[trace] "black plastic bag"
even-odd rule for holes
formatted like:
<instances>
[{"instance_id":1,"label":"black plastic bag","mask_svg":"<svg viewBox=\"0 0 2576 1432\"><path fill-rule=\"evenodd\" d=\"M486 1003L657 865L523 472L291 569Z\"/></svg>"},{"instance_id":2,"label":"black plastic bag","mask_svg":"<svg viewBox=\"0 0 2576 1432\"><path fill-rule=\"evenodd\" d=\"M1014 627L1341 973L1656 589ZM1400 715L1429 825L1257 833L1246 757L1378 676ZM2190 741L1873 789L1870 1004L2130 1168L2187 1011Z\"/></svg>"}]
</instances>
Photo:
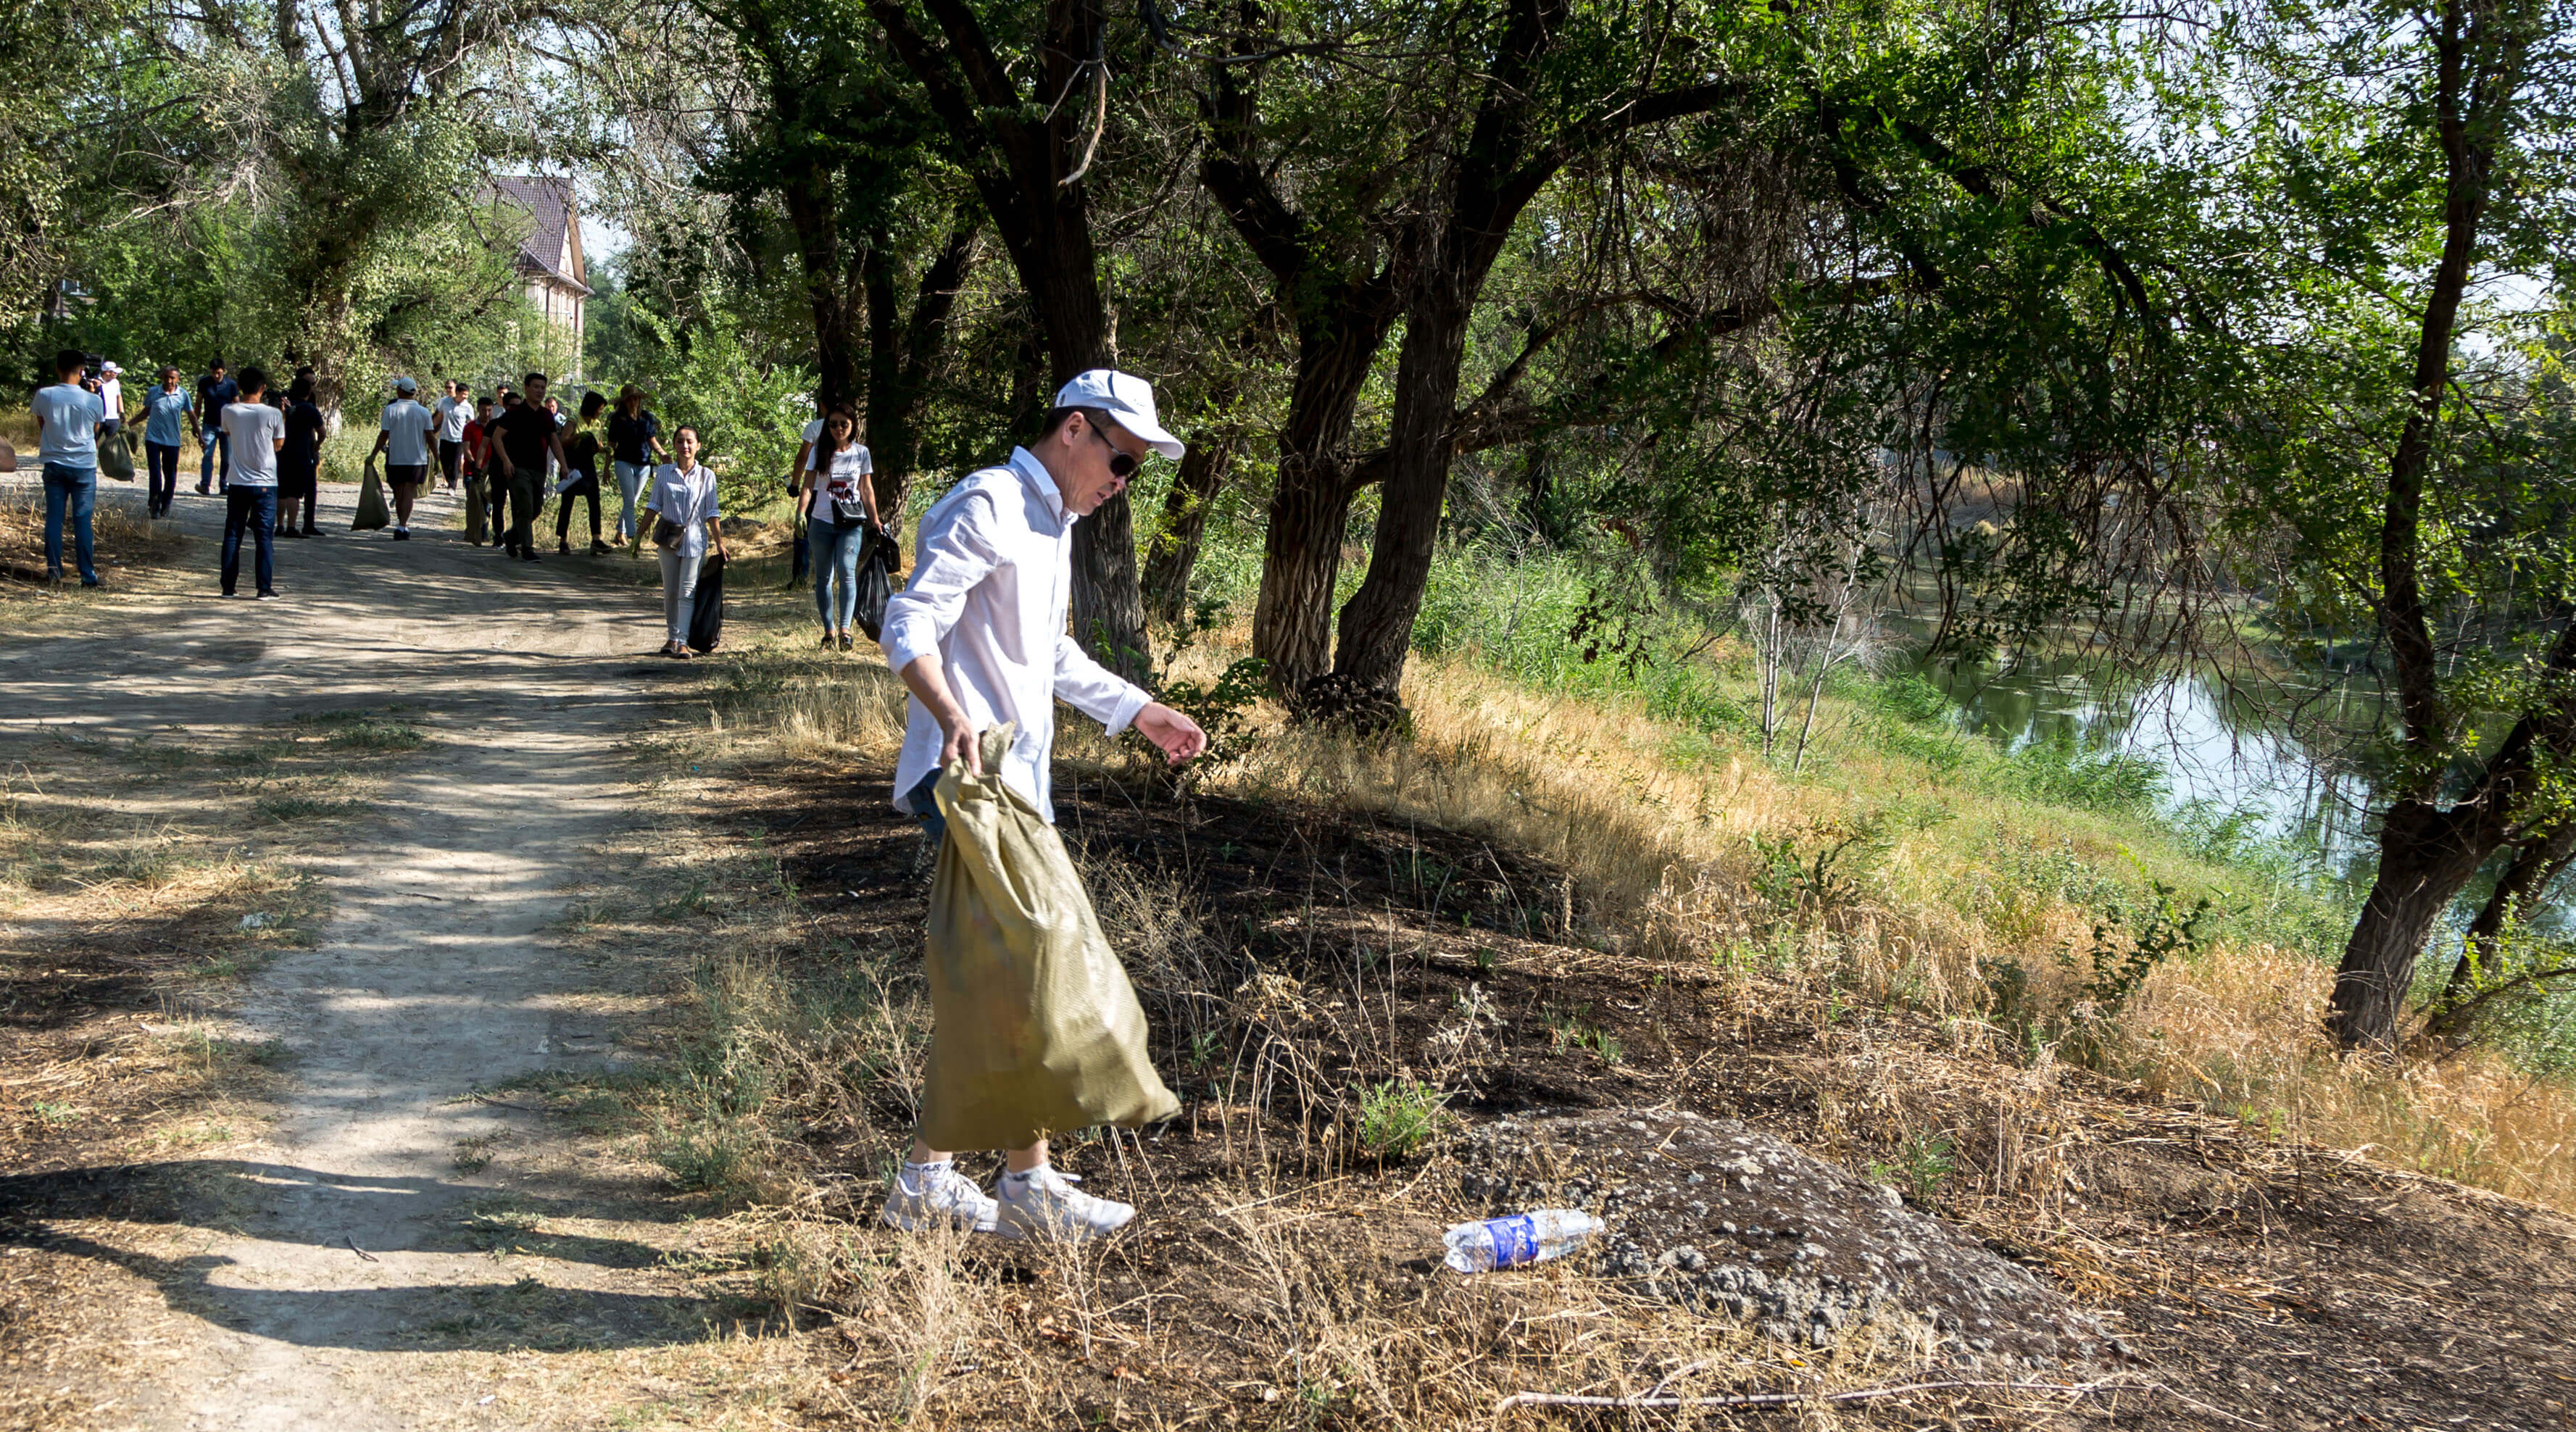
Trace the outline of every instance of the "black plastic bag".
<instances>
[{"instance_id":1,"label":"black plastic bag","mask_svg":"<svg viewBox=\"0 0 2576 1432\"><path fill-rule=\"evenodd\" d=\"M869 531L864 543L857 571L855 620L871 641L880 641L882 623L892 591L891 578L899 560L899 545L891 530L880 528Z\"/></svg>"},{"instance_id":2,"label":"black plastic bag","mask_svg":"<svg viewBox=\"0 0 2576 1432\"><path fill-rule=\"evenodd\" d=\"M694 604L687 640L688 647L701 653L712 652L719 645L724 612L723 582L724 558L719 554L711 554L702 561L695 589Z\"/></svg>"}]
</instances>

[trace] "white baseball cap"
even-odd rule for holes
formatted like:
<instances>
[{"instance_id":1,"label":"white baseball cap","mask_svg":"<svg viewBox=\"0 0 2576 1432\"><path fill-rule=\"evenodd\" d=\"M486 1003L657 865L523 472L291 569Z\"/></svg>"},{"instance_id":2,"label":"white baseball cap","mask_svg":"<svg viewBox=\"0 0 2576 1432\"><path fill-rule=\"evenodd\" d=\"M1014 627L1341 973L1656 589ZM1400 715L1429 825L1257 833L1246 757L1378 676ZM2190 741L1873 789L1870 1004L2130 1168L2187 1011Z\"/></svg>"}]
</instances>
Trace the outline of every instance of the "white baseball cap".
<instances>
[{"instance_id":1,"label":"white baseball cap","mask_svg":"<svg viewBox=\"0 0 2576 1432\"><path fill-rule=\"evenodd\" d=\"M1054 407L1096 408L1105 411L1124 429L1147 442L1154 451L1169 459L1178 460L1184 453L1184 444L1159 425L1151 385L1141 378L1111 369L1092 369L1077 375L1056 392Z\"/></svg>"},{"instance_id":2,"label":"white baseball cap","mask_svg":"<svg viewBox=\"0 0 2576 1432\"><path fill-rule=\"evenodd\" d=\"M417 391L417 383L415 379L409 376L397 376L393 381L394 388L399 392L408 394Z\"/></svg>"},{"instance_id":3,"label":"white baseball cap","mask_svg":"<svg viewBox=\"0 0 2576 1432\"><path fill-rule=\"evenodd\" d=\"M101 363L101 371L103 376L113 376L121 373L122 369L114 360L108 360Z\"/></svg>"}]
</instances>

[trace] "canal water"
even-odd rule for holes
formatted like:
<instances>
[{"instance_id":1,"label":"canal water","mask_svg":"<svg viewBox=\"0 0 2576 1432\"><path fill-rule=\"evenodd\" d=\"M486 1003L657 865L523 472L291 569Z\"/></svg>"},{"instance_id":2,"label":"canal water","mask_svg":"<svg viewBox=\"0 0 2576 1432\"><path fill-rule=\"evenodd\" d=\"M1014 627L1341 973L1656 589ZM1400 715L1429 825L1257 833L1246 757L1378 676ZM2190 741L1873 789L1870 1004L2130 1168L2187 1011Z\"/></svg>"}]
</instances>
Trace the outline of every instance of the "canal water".
<instances>
[{"instance_id":1,"label":"canal water","mask_svg":"<svg viewBox=\"0 0 2576 1432\"><path fill-rule=\"evenodd\" d=\"M2370 781L2346 752L2310 745L2332 731L2362 729L2381 714L2375 688L2346 684L2324 690L2270 682L2232 685L2203 670L2171 672L2143 680L2110 677L2074 659L2029 658L2005 666L1933 663L1919 669L1951 699L1961 725L2018 750L2034 744L2067 743L2086 753L2117 753L2154 764L2167 784L2166 808L2203 830L2228 826L2238 837L2307 855L2337 877L2367 876L2370 866Z\"/></svg>"}]
</instances>

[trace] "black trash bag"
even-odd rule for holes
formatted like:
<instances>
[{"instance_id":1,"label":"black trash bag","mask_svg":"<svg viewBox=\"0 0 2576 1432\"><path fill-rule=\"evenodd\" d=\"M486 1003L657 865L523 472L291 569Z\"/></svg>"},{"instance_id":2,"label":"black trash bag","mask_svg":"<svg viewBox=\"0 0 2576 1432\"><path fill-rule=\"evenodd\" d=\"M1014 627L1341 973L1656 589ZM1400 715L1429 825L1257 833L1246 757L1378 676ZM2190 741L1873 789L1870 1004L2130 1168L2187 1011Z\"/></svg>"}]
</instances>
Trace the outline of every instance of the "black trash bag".
<instances>
[{"instance_id":1,"label":"black trash bag","mask_svg":"<svg viewBox=\"0 0 2576 1432\"><path fill-rule=\"evenodd\" d=\"M720 555L710 555L702 562L695 589L694 602L687 642L690 648L702 653L711 652L719 645L724 612L723 582L724 558Z\"/></svg>"},{"instance_id":2,"label":"black trash bag","mask_svg":"<svg viewBox=\"0 0 2576 1432\"><path fill-rule=\"evenodd\" d=\"M881 628L892 591L891 578L899 563L899 543L890 529L879 528L870 531L863 546L857 573L855 620L871 641L881 640Z\"/></svg>"}]
</instances>

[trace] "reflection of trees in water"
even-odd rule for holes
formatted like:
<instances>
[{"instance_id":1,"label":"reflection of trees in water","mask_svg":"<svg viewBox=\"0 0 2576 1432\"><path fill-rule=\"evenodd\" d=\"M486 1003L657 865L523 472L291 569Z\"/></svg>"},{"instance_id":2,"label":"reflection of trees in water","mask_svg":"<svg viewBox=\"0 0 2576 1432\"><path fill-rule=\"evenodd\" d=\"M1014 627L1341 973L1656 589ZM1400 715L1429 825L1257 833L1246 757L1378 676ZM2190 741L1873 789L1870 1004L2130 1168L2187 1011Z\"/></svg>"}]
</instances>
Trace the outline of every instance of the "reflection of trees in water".
<instances>
[{"instance_id":1,"label":"reflection of trees in water","mask_svg":"<svg viewBox=\"0 0 2576 1432\"><path fill-rule=\"evenodd\" d=\"M2346 681L2299 686L2266 676L2228 676L2202 671L2140 673L2107 669L2077 657L2033 656L2005 665L1935 662L1919 668L1954 701L1962 724L2017 752L2042 745L2086 753L2116 752L2153 761L2169 783L2168 805L2222 853L2258 842L2313 853L2328 874L2347 880L2368 875L2372 855L2368 825L2374 786L2363 754L2371 725L2382 715L2377 692Z\"/></svg>"}]
</instances>

